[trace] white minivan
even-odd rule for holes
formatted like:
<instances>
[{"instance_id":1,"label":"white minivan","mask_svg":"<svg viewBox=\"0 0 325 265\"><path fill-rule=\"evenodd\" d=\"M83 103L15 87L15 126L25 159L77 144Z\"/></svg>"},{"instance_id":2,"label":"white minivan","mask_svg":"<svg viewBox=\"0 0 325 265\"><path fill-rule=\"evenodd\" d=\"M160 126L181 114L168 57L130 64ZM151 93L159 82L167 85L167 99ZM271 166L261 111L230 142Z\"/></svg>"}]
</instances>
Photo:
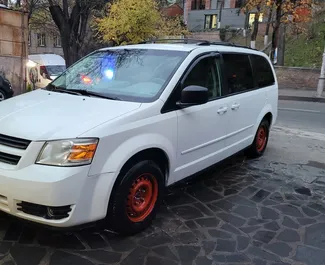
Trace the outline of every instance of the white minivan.
<instances>
[{"instance_id":1,"label":"white minivan","mask_svg":"<svg viewBox=\"0 0 325 265\"><path fill-rule=\"evenodd\" d=\"M271 127L277 119L278 89L276 76L270 60L263 52L228 44L203 41L190 44L142 44L101 49L90 54L73 65L45 88L21 95L0 103L0 210L27 220L55 227L70 227L101 220L111 229L121 234L131 234L141 231L150 225L157 211L165 187L207 168L244 149L253 157L261 156L266 148Z\"/></svg>"},{"instance_id":2,"label":"white minivan","mask_svg":"<svg viewBox=\"0 0 325 265\"><path fill-rule=\"evenodd\" d=\"M27 63L27 73L28 73L27 77L28 83L32 84L35 83L35 88L44 88L57 77L66 70L65 60L60 55L54 54L33 54L28 56L29 63Z\"/></svg>"}]
</instances>

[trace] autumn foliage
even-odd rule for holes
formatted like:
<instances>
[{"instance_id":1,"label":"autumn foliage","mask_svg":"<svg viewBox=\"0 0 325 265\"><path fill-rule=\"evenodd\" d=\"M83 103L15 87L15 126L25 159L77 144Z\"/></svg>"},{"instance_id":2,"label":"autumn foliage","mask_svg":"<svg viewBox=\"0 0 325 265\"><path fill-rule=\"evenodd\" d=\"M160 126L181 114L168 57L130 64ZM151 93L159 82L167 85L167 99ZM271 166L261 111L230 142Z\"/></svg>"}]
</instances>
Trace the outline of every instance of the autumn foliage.
<instances>
[{"instance_id":1,"label":"autumn foliage","mask_svg":"<svg viewBox=\"0 0 325 265\"><path fill-rule=\"evenodd\" d=\"M278 46L279 36L279 30L281 25L290 23L295 25L299 27L299 24L303 22L307 22L311 17L312 0L248 0L245 5L243 9L244 12L257 12L260 14L267 15L269 18L269 22L272 26L273 30L272 35L272 39L271 58L274 58L275 51ZM255 18L255 29L258 28L258 22ZM255 35L257 34L256 29L255 31Z\"/></svg>"},{"instance_id":2,"label":"autumn foliage","mask_svg":"<svg viewBox=\"0 0 325 265\"><path fill-rule=\"evenodd\" d=\"M259 9L262 14L267 14L271 11L276 11L277 9L278 13L274 12L274 17L273 22L287 23L290 22L307 22L311 17L312 0L248 0L244 6L243 11L253 12ZM276 21L279 20L281 21Z\"/></svg>"},{"instance_id":3,"label":"autumn foliage","mask_svg":"<svg viewBox=\"0 0 325 265\"><path fill-rule=\"evenodd\" d=\"M180 17L169 18L162 15L158 8L157 2L153 0L117 0L112 3L107 4L106 16L95 20L95 27L103 42L112 42L116 45L120 45L138 43L152 38L181 35L187 34L186 28L182 25L182 21Z\"/></svg>"}]
</instances>

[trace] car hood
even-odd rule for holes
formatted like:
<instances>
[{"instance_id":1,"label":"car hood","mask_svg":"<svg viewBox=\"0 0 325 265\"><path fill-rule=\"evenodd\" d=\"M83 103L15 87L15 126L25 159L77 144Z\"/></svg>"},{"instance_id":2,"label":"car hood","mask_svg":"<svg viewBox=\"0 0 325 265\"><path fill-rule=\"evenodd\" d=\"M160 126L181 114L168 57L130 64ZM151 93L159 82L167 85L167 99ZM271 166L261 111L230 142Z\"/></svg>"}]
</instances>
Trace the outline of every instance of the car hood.
<instances>
[{"instance_id":1,"label":"car hood","mask_svg":"<svg viewBox=\"0 0 325 265\"><path fill-rule=\"evenodd\" d=\"M74 138L95 127L139 108L141 103L126 102L92 97L79 96L42 90L36 90L4 101L0 103L0 134L31 140L48 140L68 138Z\"/></svg>"}]
</instances>

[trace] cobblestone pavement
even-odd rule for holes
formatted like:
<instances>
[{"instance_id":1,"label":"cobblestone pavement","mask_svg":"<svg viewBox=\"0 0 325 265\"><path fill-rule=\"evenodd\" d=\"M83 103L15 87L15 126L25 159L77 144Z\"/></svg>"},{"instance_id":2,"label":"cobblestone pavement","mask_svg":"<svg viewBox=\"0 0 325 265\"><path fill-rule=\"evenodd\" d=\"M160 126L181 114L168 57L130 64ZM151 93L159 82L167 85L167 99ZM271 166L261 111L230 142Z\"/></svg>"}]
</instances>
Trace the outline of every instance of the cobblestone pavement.
<instances>
[{"instance_id":1,"label":"cobblestone pavement","mask_svg":"<svg viewBox=\"0 0 325 265\"><path fill-rule=\"evenodd\" d=\"M35 265L91 265L95 264L148 265L210 265L215 264L240 265L318 265L325 264L325 203L324 199L325 183L325 141L319 135L313 136L275 128L266 154L262 159L246 161L242 155L237 156L198 177L185 181L170 189L157 219L151 228L138 235L127 238L120 238L107 231L86 230L77 232L63 233L25 226L22 222L14 220L3 214L0 220L0 264Z\"/></svg>"}]
</instances>

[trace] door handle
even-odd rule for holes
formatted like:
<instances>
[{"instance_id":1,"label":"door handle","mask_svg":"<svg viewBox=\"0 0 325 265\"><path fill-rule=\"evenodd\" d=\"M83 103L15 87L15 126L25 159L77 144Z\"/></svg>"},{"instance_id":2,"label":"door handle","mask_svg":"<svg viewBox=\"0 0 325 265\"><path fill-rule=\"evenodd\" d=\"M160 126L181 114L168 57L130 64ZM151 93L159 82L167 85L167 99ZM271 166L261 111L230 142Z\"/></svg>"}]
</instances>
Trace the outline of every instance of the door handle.
<instances>
[{"instance_id":1,"label":"door handle","mask_svg":"<svg viewBox=\"0 0 325 265\"><path fill-rule=\"evenodd\" d=\"M241 104L235 103L231 106L232 111L233 110L235 110L239 109L240 105Z\"/></svg>"},{"instance_id":2,"label":"door handle","mask_svg":"<svg viewBox=\"0 0 325 265\"><path fill-rule=\"evenodd\" d=\"M218 109L217 112L219 114L223 114L227 112L228 108L226 107L222 107Z\"/></svg>"}]
</instances>

